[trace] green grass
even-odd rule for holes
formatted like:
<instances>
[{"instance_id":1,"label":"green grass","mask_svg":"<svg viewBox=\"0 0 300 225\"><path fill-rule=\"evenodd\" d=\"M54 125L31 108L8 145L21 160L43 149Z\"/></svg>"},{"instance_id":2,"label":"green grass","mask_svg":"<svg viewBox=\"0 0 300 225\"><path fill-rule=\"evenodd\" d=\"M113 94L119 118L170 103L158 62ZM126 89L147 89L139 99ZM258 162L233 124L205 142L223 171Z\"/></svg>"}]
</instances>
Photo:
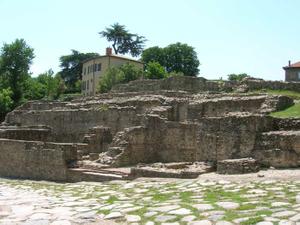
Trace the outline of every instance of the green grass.
<instances>
[{"instance_id":1,"label":"green grass","mask_svg":"<svg viewBox=\"0 0 300 225\"><path fill-rule=\"evenodd\" d=\"M260 211L256 211L255 215L256 213L256 216L263 216L261 215L270 216L273 212L270 210L258 210Z\"/></svg>"},{"instance_id":2,"label":"green grass","mask_svg":"<svg viewBox=\"0 0 300 225\"><path fill-rule=\"evenodd\" d=\"M182 192L180 193L180 197L182 202L191 202L192 201L191 197L193 196L193 192L187 191L186 192Z\"/></svg>"},{"instance_id":3,"label":"green grass","mask_svg":"<svg viewBox=\"0 0 300 225\"><path fill-rule=\"evenodd\" d=\"M254 217L250 218L246 221L244 221L239 224L243 225L251 225L256 224L264 220L263 219L263 218L259 216L258 217Z\"/></svg>"},{"instance_id":4,"label":"green grass","mask_svg":"<svg viewBox=\"0 0 300 225\"><path fill-rule=\"evenodd\" d=\"M238 209L239 210L251 210L256 208L256 205L252 204L243 204L245 205L241 205Z\"/></svg>"},{"instance_id":5,"label":"green grass","mask_svg":"<svg viewBox=\"0 0 300 225\"><path fill-rule=\"evenodd\" d=\"M226 211L223 219L227 221L231 221L233 220L241 217L237 211L227 210L229 211Z\"/></svg>"},{"instance_id":6,"label":"green grass","mask_svg":"<svg viewBox=\"0 0 300 225\"><path fill-rule=\"evenodd\" d=\"M152 196L152 200L155 201L162 202L166 201L170 199L174 196L174 193L163 194L161 193L156 193Z\"/></svg>"},{"instance_id":7,"label":"green grass","mask_svg":"<svg viewBox=\"0 0 300 225\"><path fill-rule=\"evenodd\" d=\"M242 197L241 198L242 191L238 192L227 192L222 189L213 189L208 191L207 191L204 196L204 200L213 203L221 200L230 200L235 202L240 203L247 201L247 199Z\"/></svg>"},{"instance_id":8,"label":"green grass","mask_svg":"<svg viewBox=\"0 0 300 225\"><path fill-rule=\"evenodd\" d=\"M112 197L111 195L107 201L108 204L113 204L114 202L119 200L116 196L112 195Z\"/></svg>"},{"instance_id":9,"label":"green grass","mask_svg":"<svg viewBox=\"0 0 300 225\"><path fill-rule=\"evenodd\" d=\"M254 91L254 93L264 93L272 95L282 95L287 96L295 100L300 100L300 92L291 91L287 90L273 90L267 89L264 89L260 90Z\"/></svg>"},{"instance_id":10,"label":"green grass","mask_svg":"<svg viewBox=\"0 0 300 225\"><path fill-rule=\"evenodd\" d=\"M299 118L300 116L300 103L298 103L284 110L276 112L271 113L271 116L282 118L289 118L294 117Z\"/></svg>"}]
</instances>

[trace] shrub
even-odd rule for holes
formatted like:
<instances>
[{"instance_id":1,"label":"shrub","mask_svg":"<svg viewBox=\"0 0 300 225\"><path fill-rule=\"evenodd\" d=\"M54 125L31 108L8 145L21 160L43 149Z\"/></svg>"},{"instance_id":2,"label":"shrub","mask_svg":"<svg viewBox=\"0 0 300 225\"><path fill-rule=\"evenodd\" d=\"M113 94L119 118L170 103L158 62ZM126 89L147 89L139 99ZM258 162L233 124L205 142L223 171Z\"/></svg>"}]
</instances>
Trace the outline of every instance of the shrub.
<instances>
[{"instance_id":1,"label":"shrub","mask_svg":"<svg viewBox=\"0 0 300 225\"><path fill-rule=\"evenodd\" d=\"M143 72L142 70L138 68L134 65L130 63L127 63L123 65L120 68L120 69L124 74L124 82L127 82L138 79L139 78L142 76Z\"/></svg>"},{"instance_id":2,"label":"shrub","mask_svg":"<svg viewBox=\"0 0 300 225\"><path fill-rule=\"evenodd\" d=\"M229 74L228 76L228 80L233 81L240 81L247 77L251 77L249 75L245 73L240 73L242 74Z\"/></svg>"},{"instance_id":3,"label":"shrub","mask_svg":"<svg viewBox=\"0 0 300 225\"><path fill-rule=\"evenodd\" d=\"M10 111L12 108L14 103L11 97L13 93L9 88L8 89L4 89L0 90L0 122L4 120L6 113Z\"/></svg>"},{"instance_id":4,"label":"shrub","mask_svg":"<svg viewBox=\"0 0 300 225\"><path fill-rule=\"evenodd\" d=\"M145 72L146 78L151 79L161 79L167 77L167 74L163 66L162 66L157 62L149 62L146 67L146 74Z\"/></svg>"},{"instance_id":5,"label":"shrub","mask_svg":"<svg viewBox=\"0 0 300 225\"><path fill-rule=\"evenodd\" d=\"M125 75L123 71L117 68L113 67L107 70L101 78L99 82L98 90L100 93L104 93L110 91L113 85L124 82L125 78Z\"/></svg>"}]
</instances>

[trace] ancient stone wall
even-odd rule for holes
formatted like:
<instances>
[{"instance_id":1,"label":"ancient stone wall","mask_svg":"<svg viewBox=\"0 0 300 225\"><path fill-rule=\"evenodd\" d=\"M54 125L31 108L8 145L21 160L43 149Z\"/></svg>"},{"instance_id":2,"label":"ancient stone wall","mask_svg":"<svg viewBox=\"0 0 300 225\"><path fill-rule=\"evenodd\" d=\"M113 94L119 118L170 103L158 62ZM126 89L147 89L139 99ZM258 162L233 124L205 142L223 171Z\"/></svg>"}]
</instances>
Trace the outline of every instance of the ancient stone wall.
<instances>
[{"instance_id":1,"label":"ancient stone wall","mask_svg":"<svg viewBox=\"0 0 300 225\"><path fill-rule=\"evenodd\" d=\"M121 153L116 157L115 165L122 166L133 164L140 162L146 163L161 162L199 161L207 161L216 162L220 160L235 158L251 157L255 146L257 133L272 129L273 123L271 117L255 116L233 116L214 118L207 118L199 119L198 123L180 122L174 122L166 121L158 116L153 115L148 117L145 127L136 127L128 130L119 138L127 144L122 149ZM115 140L111 145L117 147L120 140Z\"/></svg>"},{"instance_id":2,"label":"ancient stone wall","mask_svg":"<svg viewBox=\"0 0 300 225\"><path fill-rule=\"evenodd\" d=\"M0 139L0 176L28 179L35 179L39 180L41 179L59 181L66 181L67 177L67 164L77 160L77 148L71 144L59 144L39 142L14 140L4 139Z\"/></svg>"},{"instance_id":3,"label":"ancient stone wall","mask_svg":"<svg viewBox=\"0 0 300 225\"><path fill-rule=\"evenodd\" d=\"M110 127L113 134L114 133L127 127L133 126L139 123L139 119L134 108L130 107L126 107L122 108L100 108L97 110L86 110L82 109L66 110L56 110L52 111L48 110L30 111L14 111L8 114L5 122L9 124L14 124L22 126L30 126L40 124L51 127L51 133L52 137L51 141L62 142L82 142L84 136L90 128L100 125Z\"/></svg>"},{"instance_id":4,"label":"ancient stone wall","mask_svg":"<svg viewBox=\"0 0 300 225\"><path fill-rule=\"evenodd\" d=\"M251 90L272 89L275 90L288 90L293 91L300 92L300 82L292 82L274 81L267 81L261 80L249 79L242 82L242 83L247 85L248 89Z\"/></svg>"},{"instance_id":5,"label":"ancient stone wall","mask_svg":"<svg viewBox=\"0 0 300 225\"><path fill-rule=\"evenodd\" d=\"M245 89L250 90L268 89L281 90L288 90L300 92L300 82L294 82L272 81L267 81L259 79L246 79L240 82L234 81L210 81L200 77L175 76L162 80L139 80L133 81L127 84L122 84L114 86L112 92L138 92L166 90L189 91L187 92L196 93L205 91L214 92L218 92L222 91L229 92L238 89L241 85L245 85Z\"/></svg>"},{"instance_id":6,"label":"ancient stone wall","mask_svg":"<svg viewBox=\"0 0 300 225\"><path fill-rule=\"evenodd\" d=\"M133 166L139 163L174 162L195 162L202 161L216 163L223 160L253 157L260 165L280 167L298 166L300 158L300 132L300 119L277 119L270 117L268 113L285 108L293 104L293 100L287 97L250 93L225 93L241 86L245 82L255 82L247 79L242 82L226 82L208 81L202 78L186 77L173 77L163 80L139 80L120 85L114 88L113 92L97 96L76 99L70 102L28 102L7 115L5 122L0 127L0 176L13 176L23 178L57 180L86 180L83 176L96 177L100 180L105 178L85 169L99 169L114 166ZM104 179L112 179L111 175Z\"/></svg>"}]
</instances>

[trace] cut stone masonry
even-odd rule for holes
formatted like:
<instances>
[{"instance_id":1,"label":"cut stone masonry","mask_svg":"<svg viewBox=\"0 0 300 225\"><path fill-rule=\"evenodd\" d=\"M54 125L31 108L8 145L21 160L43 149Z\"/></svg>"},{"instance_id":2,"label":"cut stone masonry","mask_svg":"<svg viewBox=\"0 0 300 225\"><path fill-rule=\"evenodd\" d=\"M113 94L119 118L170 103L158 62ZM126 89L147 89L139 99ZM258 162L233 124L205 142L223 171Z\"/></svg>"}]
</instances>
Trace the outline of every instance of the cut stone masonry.
<instances>
[{"instance_id":1,"label":"cut stone masonry","mask_svg":"<svg viewBox=\"0 0 300 225\"><path fill-rule=\"evenodd\" d=\"M130 174L130 169L124 169L119 167L134 167L140 163L152 164L154 163L207 162L216 167L219 161L246 158L251 157L257 161L257 165L278 167L282 168L299 166L300 154L300 119L277 119L267 115L271 112L283 109L292 105L294 100L284 96L271 96L263 94L231 93L223 92L240 87L237 83L208 81L202 78L184 77L174 77L163 80L140 80L116 86L110 93L90 97L74 99L70 102L47 102L37 101L29 102L19 107L7 115L5 121L0 127L0 175L24 178L66 181L92 180L97 181L115 179L132 179L134 173ZM66 146L72 146L72 157L65 153ZM256 82L263 83L263 81L246 80L243 84L252 89L247 83ZM284 83L289 87L299 87L295 84ZM242 171L248 170L236 169Z\"/></svg>"}]
</instances>

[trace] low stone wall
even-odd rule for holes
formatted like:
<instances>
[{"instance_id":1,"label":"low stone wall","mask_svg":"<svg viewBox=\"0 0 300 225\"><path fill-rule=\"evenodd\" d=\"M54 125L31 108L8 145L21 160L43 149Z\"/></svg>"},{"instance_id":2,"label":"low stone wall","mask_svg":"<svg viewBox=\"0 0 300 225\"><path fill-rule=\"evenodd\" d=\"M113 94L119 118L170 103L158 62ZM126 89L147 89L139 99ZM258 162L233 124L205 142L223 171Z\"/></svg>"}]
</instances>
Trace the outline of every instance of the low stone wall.
<instances>
[{"instance_id":1,"label":"low stone wall","mask_svg":"<svg viewBox=\"0 0 300 225\"><path fill-rule=\"evenodd\" d=\"M34 141L51 141L51 130L48 128L37 128L17 127L12 127L14 128L8 127L8 128L4 126L0 127L0 138L9 139L23 140Z\"/></svg>"},{"instance_id":2,"label":"low stone wall","mask_svg":"<svg viewBox=\"0 0 300 225\"><path fill-rule=\"evenodd\" d=\"M251 173L258 172L259 170L259 166L256 160L255 160L251 158L241 158L239 159L230 159L226 160L218 161L217 166L217 172L221 174L238 174Z\"/></svg>"},{"instance_id":3,"label":"low stone wall","mask_svg":"<svg viewBox=\"0 0 300 225\"><path fill-rule=\"evenodd\" d=\"M113 87L112 92L144 92L164 90L182 91L186 91L190 92L197 93L201 91L215 91L213 92L220 91L222 88L219 82L209 81L201 77L176 76L170 78L155 80L139 80L131 81L130 83L117 85Z\"/></svg>"},{"instance_id":4,"label":"low stone wall","mask_svg":"<svg viewBox=\"0 0 300 225\"><path fill-rule=\"evenodd\" d=\"M123 84L117 85L113 87L112 92L138 92L166 90L186 91L194 93L202 92L207 91L213 92L228 91L232 91L238 89L243 85L245 89L252 90L264 89L283 90L288 90L300 92L300 82L294 82L272 81L268 81L257 79L245 79L241 82L233 81L211 81L201 77L177 76L159 80L139 80L133 81L127 84Z\"/></svg>"},{"instance_id":5,"label":"low stone wall","mask_svg":"<svg viewBox=\"0 0 300 225\"><path fill-rule=\"evenodd\" d=\"M251 90L269 89L278 90L288 90L293 91L300 92L300 82L292 82L274 81L257 80L253 79L247 79L241 83L247 85L248 89Z\"/></svg>"},{"instance_id":6,"label":"low stone wall","mask_svg":"<svg viewBox=\"0 0 300 225\"><path fill-rule=\"evenodd\" d=\"M28 141L24 141L4 139L0 139L0 176L17 178L28 179L42 180L65 181L67 180L67 165L73 161L77 160L77 150L75 145L69 144L60 144Z\"/></svg>"}]
</instances>

